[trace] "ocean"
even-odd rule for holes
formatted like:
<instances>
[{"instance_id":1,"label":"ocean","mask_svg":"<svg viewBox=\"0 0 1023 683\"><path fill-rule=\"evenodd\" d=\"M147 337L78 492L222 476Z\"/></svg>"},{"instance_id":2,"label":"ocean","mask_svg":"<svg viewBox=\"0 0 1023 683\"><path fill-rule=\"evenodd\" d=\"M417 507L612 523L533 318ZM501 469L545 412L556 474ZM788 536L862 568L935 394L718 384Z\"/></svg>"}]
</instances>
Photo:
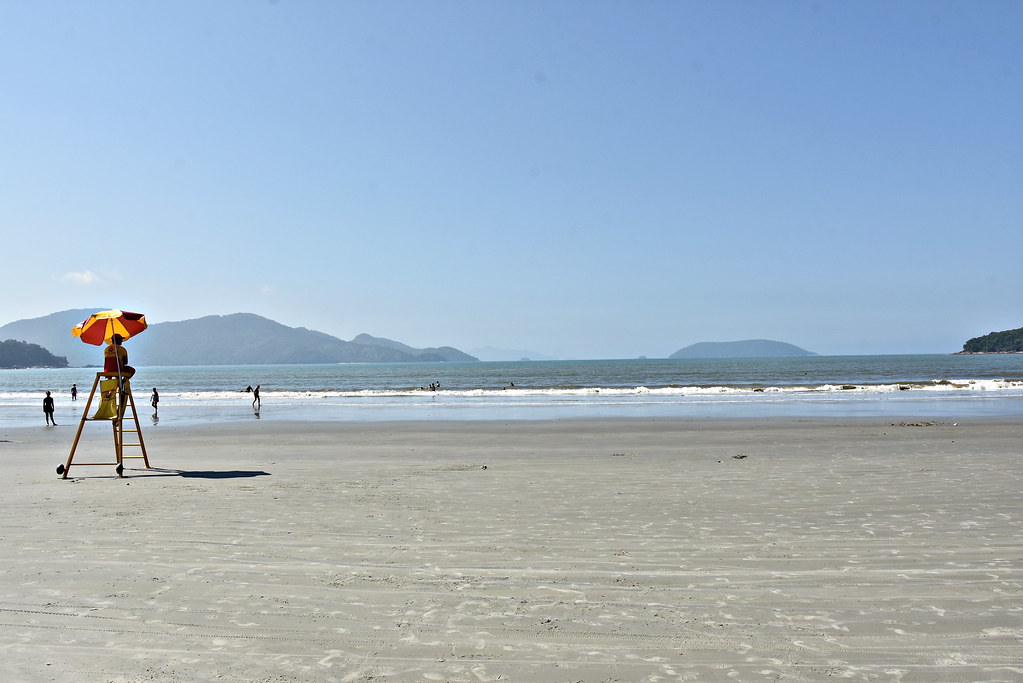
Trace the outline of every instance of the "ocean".
<instances>
[{"instance_id":1,"label":"ocean","mask_svg":"<svg viewBox=\"0 0 1023 683\"><path fill-rule=\"evenodd\" d=\"M738 417L887 417L952 418L1023 416L1023 355L959 355L943 354L741 359L670 359L181 367L139 367L131 386L143 426L183 425L250 420L384 421L391 420L512 420L627 417L696 419ZM0 370L0 428L43 425L42 398L49 389L56 400L56 420L63 426L77 423L86 404L97 368ZM246 387L261 385L261 405L255 408ZM161 394L158 414L148 404L154 386ZM72 402L69 388L77 382L79 400Z\"/></svg>"}]
</instances>

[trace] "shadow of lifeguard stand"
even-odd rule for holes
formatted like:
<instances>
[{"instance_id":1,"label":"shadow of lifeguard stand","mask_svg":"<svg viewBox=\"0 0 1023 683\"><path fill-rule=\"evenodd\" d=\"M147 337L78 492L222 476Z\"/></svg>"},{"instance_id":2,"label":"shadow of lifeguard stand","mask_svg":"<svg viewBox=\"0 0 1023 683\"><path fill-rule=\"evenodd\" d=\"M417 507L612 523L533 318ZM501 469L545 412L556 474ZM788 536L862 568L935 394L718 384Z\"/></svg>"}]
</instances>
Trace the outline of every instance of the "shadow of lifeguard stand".
<instances>
[{"instance_id":1,"label":"shadow of lifeguard stand","mask_svg":"<svg viewBox=\"0 0 1023 683\"><path fill-rule=\"evenodd\" d=\"M72 465L116 465L115 470L118 476L123 476L125 459L143 459L146 469L150 468L129 379L120 373L102 371L97 373L66 463L58 466L57 471L66 480ZM112 424L115 459L113 462L73 462L86 422L108 422ZM89 412L97 393L99 388L100 398L96 412L90 417ZM142 453L137 455L126 455L123 450L127 447L139 447ZM136 435L137 441L129 443L124 440L126 435Z\"/></svg>"}]
</instances>

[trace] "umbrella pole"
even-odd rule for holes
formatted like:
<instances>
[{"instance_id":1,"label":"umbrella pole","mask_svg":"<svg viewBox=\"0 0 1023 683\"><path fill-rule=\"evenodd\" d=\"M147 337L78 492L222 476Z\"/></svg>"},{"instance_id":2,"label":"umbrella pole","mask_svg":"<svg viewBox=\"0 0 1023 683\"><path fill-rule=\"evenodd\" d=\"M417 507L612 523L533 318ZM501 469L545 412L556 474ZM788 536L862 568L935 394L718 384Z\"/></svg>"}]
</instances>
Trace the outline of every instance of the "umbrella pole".
<instances>
[{"instance_id":1,"label":"umbrella pole","mask_svg":"<svg viewBox=\"0 0 1023 683\"><path fill-rule=\"evenodd\" d=\"M123 374L123 369L120 360L120 343L115 343L115 358L118 376L118 401L116 411L116 417L112 425L114 433L115 452L118 472L119 476L123 476L123 421L126 405L126 386L127 381Z\"/></svg>"},{"instance_id":2,"label":"umbrella pole","mask_svg":"<svg viewBox=\"0 0 1023 683\"><path fill-rule=\"evenodd\" d=\"M126 392L125 387L126 380L123 375L123 369L120 360L120 354L118 349L122 344L113 344L115 351L114 355L117 370L118 384L118 403L117 410L118 420L123 419L124 410L125 396Z\"/></svg>"}]
</instances>

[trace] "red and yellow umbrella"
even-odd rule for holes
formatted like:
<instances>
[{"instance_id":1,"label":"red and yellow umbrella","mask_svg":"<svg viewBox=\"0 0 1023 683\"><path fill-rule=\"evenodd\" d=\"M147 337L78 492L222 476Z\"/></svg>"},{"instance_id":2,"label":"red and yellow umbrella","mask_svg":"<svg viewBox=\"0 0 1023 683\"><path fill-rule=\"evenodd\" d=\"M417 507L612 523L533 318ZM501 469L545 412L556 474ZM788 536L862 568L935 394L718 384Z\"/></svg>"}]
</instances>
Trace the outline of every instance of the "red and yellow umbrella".
<instances>
[{"instance_id":1,"label":"red and yellow umbrella","mask_svg":"<svg viewBox=\"0 0 1023 683\"><path fill-rule=\"evenodd\" d=\"M124 340L140 333L148 327L144 314L128 312L119 310L109 310L95 313L72 329L72 334L87 343L99 346L109 342L114 335L120 335Z\"/></svg>"}]
</instances>

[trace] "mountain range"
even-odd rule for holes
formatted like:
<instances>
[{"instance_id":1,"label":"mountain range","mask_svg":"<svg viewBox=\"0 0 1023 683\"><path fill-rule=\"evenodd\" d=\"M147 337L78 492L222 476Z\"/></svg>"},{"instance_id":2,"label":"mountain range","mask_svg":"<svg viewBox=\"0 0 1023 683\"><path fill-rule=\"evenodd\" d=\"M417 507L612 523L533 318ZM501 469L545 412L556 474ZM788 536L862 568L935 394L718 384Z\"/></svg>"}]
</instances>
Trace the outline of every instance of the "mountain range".
<instances>
[{"instance_id":1,"label":"mountain range","mask_svg":"<svg viewBox=\"0 0 1023 683\"><path fill-rule=\"evenodd\" d=\"M324 333L304 328L292 328L252 313L236 313L229 315L216 315L183 321L152 323L144 332L126 342L132 364L144 366L291 364L310 363L476 361L475 357L451 347L417 349L399 342L363 334L348 342ZM102 308L63 311L38 318L15 321L0 327L0 340L13 339L39 345L56 355L66 357L71 366L93 366L102 364L102 349L85 343L71 334L71 328Z\"/></svg>"},{"instance_id":2,"label":"mountain range","mask_svg":"<svg viewBox=\"0 0 1023 683\"><path fill-rule=\"evenodd\" d=\"M477 361L477 357L451 347L415 348L394 340L362 334L349 341L303 327L293 328L252 313L236 313L228 315L214 315L182 321L152 323L146 330L125 343L132 363L141 366L306 364L360 362L410 362ZM67 310L38 318L20 320L0 326L0 340L10 339L37 345L57 356L63 356L72 367L96 366L102 364L102 349L85 343L71 334L71 329L100 308ZM732 342L700 342L676 351L669 358L748 358L813 356L817 354L785 342L758 339ZM549 359L541 354L525 351L503 351L487 347L479 351L488 360Z\"/></svg>"}]
</instances>

